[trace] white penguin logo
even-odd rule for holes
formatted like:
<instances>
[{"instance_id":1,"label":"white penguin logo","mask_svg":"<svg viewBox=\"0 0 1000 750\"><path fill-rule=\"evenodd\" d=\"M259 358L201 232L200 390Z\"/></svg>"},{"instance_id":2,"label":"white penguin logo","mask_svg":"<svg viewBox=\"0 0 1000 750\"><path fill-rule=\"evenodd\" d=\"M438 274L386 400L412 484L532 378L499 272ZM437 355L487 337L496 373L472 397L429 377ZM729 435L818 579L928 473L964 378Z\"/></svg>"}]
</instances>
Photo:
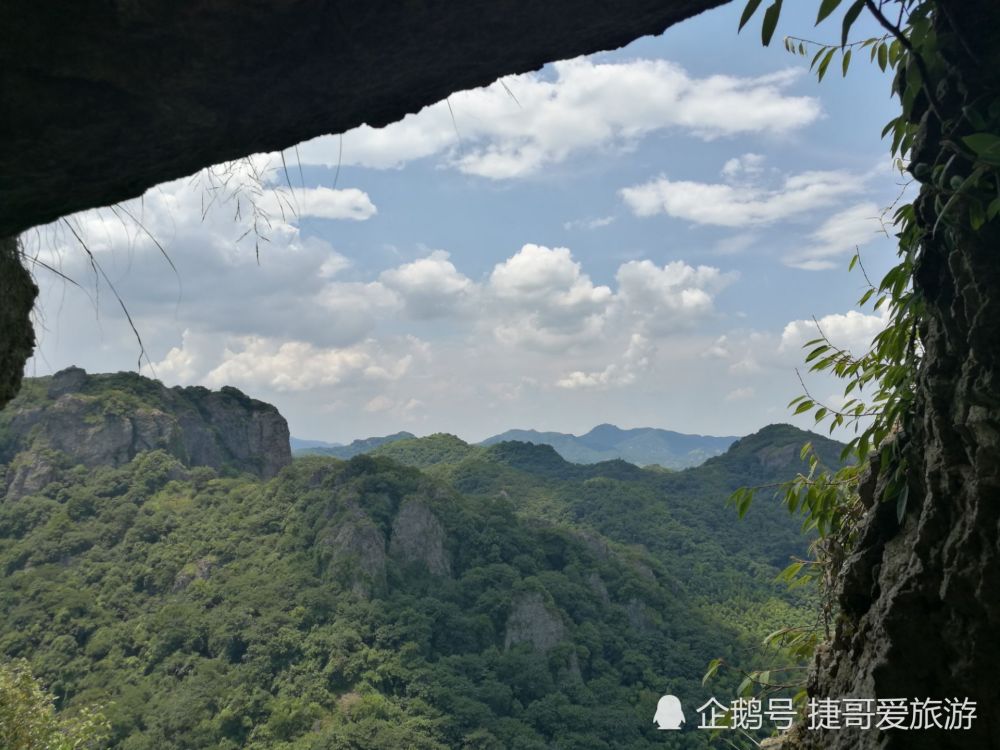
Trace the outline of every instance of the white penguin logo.
<instances>
[{"instance_id":1,"label":"white penguin logo","mask_svg":"<svg viewBox=\"0 0 1000 750\"><path fill-rule=\"evenodd\" d=\"M653 720L657 725L659 730L676 730L680 729L685 720L681 704L678 698L672 695L665 695L659 699Z\"/></svg>"}]
</instances>

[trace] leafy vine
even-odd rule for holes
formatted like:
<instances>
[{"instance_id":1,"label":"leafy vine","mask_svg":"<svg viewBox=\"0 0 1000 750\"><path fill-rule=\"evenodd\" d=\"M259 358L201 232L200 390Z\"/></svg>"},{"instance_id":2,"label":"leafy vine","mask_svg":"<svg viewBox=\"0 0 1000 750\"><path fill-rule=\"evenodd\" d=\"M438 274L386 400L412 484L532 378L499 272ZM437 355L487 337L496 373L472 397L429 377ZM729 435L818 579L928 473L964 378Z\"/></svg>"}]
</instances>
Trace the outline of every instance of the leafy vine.
<instances>
[{"instance_id":1,"label":"leafy vine","mask_svg":"<svg viewBox=\"0 0 1000 750\"><path fill-rule=\"evenodd\" d=\"M866 508L859 489L862 481L878 481L880 502L894 502L898 521L902 524L911 508L906 443L912 425L915 388L924 349L925 303L913 281L925 248L932 243L952 248L1000 215L1000 95L969 97L951 61L958 56L975 57L937 0L820 0L817 26L844 5L839 43L823 43L797 37L785 37L785 50L811 59L810 68L821 81L837 58L844 76L859 53L867 50L870 62L893 74L892 90L901 110L884 128L882 138L891 137L890 153L898 169L921 185L916 200L889 209L898 245L898 262L877 284L870 281L857 253L848 268L861 270L868 285L858 304L887 312L888 324L860 357L833 344L817 324L819 336L806 344L808 370L832 374L844 382L844 403L836 407L818 402L806 389L788 404L795 414L812 413L817 425L853 429L854 435L842 453L843 467L836 471L823 467L808 443L801 452L809 470L777 488L789 512L804 516L803 529L817 535L810 549L812 559L794 561L778 577L792 585L818 584L823 604L815 625L806 628L784 627L764 640L799 664L810 658L818 644L828 639L837 614L834 591L846 555L854 548ZM744 673L743 695L795 688L800 706L806 698L805 679L775 682L771 670ZM765 47L772 42L784 1L774 0L764 11L760 34ZM849 42L852 27L866 11L886 33L876 37ZM738 489L729 500L742 518L763 487ZM741 31L760 9L763 0L748 0L739 23ZM718 659L710 664L706 681L724 664Z\"/></svg>"}]
</instances>

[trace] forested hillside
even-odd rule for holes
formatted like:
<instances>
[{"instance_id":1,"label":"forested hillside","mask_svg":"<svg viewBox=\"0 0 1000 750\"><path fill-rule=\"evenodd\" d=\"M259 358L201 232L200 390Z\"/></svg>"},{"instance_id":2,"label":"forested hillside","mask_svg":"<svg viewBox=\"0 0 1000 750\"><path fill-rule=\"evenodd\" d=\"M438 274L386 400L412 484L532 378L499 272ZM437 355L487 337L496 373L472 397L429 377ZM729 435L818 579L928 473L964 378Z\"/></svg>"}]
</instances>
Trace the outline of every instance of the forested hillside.
<instances>
[{"instance_id":1,"label":"forested hillside","mask_svg":"<svg viewBox=\"0 0 1000 750\"><path fill-rule=\"evenodd\" d=\"M348 445L323 444L319 445L311 444L319 441L297 441L292 437L293 453L297 455L324 455L344 459L348 459L360 454L369 452L384 444L399 440L410 439L416 437L411 433L403 431L391 435L354 440Z\"/></svg>"},{"instance_id":2,"label":"forested hillside","mask_svg":"<svg viewBox=\"0 0 1000 750\"><path fill-rule=\"evenodd\" d=\"M640 468L620 460L580 466L563 460L550 446L511 442L484 447L467 445L450 434L400 441L375 448L373 454L421 468L471 497L514 499L523 515L548 519L575 529L592 540L611 540L646 552L659 561L669 575L687 587L706 608L758 635L799 620L804 593L787 591L772 580L795 556L805 555L808 539L801 534L799 525L776 500L767 501L766 495L741 522L724 504L728 495L741 486L773 485L805 469L800 459L801 446L809 440L823 464L838 466L842 445L787 425L772 425L735 443L724 455L710 459L701 466L677 472Z\"/></svg>"},{"instance_id":3,"label":"forested hillside","mask_svg":"<svg viewBox=\"0 0 1000 750\"><path fill-rule=\"evenodd\" d=\"M567 463L549 447L517 443L472 447L448 435L394 442L347 461L315 456L299 458L271 479L260 479L240 461L222 454L214 465L195 465L181 440L96 460L95 439L119 424L121 403L171 425L170 399L185 395L136 376L84 376L27 381L24 393L0 414L4 499L0 507L0 657L27 659L66 713L92 704L105 704L114 748L579 748L708 747L693 709L712 695L727 699L733 680L701 687L707 661L720 656L745 664L764 658L754 647L771 619L805 618L808 608L771 579L805 545L788 513L761 501L743 523L723 504L731 487L790 476L805 433L779 425L738 442L729 452L693 470L644 470L621 461L582 466ZM658 697L669 691L689 707L688 726L680 733L658 733L651 721ZM62 409L85 403L88 416L62 443L48 428ZM263 407L230 388L227 416L260 414ZM825 459L836 460L835 444L813 438ZM219 415L216 432L242 424Z\"/></svg>"}]
</instances>

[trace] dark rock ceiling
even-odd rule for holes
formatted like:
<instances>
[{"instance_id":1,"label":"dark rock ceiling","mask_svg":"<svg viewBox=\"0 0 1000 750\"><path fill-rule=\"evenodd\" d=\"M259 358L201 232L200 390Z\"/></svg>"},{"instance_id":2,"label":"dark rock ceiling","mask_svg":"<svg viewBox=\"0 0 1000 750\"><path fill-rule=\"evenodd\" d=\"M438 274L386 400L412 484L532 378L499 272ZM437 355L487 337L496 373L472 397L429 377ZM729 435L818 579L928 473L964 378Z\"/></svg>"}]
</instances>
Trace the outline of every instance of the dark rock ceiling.
<instances>
[{"instance_id":1,"label":"dark rock ceiling","mask_svg":"<svg viewBox=\"0 0 1000 750\"><path fill-rule=\"evenodd\" d=\"M0 238L70 213L138 196L152 185L252 153L282 149L320 134L342 132L364 123L383 126L459 90L490 83L501 76L536 69L548 61L619 47L642 35L653 34L726 0L367 0L78 0L58 3L29 0L0 0Z\"/></svg>"}]
</instances>

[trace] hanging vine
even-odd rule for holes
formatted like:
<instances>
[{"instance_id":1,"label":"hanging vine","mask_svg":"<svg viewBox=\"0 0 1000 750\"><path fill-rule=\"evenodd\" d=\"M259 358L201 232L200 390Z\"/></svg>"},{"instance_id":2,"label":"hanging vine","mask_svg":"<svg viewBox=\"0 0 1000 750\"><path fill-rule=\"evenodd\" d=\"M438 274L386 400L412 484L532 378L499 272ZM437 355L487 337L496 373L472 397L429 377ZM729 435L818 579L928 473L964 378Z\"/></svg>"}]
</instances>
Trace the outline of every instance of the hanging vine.
<instances>
[{"instance_id":1,"label":"hanging vine","mask_svg":"<svg viewBox=\"0 0 1000 750\"><path fill-rule=\"evenodd\" d=\"M926 246L952 248L1000 215L1000 96L994 87L989 94L970 95L952 64L956 56L975 57L938 0L823 0L818 4L817 25L844 7L839 43L823 43L796 37L784 38L786 51L811 59L810 68L821 81L835 63L846 76L853 61L867 51L871 63L893 73L892 92L900 104L900 113L882 130L897 168L920 185L915 201L890 208L891 224L898 241L898 261L877 284L869 280L858 254L851 259L849 270L861 271L867 283L858 305L887 313L888 324L860 356L834 345L817 324L817 337L806 344L805 360L811 372L832 374L844 382L844 403L836 407L819 402L806 389L788 404L795 414L811 413L818 425L855 432L842 455L844 467L834 472L821 465L810 444L801 451L809 469L778 490L789 512L803 516L803 529L816 535L809 560L797 560L778 577L793 585L818 584L823 604L814 627L782 628L765 640L800 664L810 657L819 643L829 639L836 615L835 588L845 557L854 547L866 509L859 486L864 480L879 485L878 502L894 502L896 516L901 525L911 509L906 444L912 426L915 387L923 353L925 302L913 282ZM747 672L740 691L745 696L794 687L800 704L805 698L805 679L775 680L774 670ZM773 0L763 13L761 35L764 46L771 44L782 9L782 0ZM851 31L862 13L868 13L885 32L875 37L850 42ZM742 488L729 498L742 518L762 488ZM763 0L748 0L739 23L741 31L760 9ZM725 664L718 659L710 664L706 680Z\"/></svg>"}]
</instances>

